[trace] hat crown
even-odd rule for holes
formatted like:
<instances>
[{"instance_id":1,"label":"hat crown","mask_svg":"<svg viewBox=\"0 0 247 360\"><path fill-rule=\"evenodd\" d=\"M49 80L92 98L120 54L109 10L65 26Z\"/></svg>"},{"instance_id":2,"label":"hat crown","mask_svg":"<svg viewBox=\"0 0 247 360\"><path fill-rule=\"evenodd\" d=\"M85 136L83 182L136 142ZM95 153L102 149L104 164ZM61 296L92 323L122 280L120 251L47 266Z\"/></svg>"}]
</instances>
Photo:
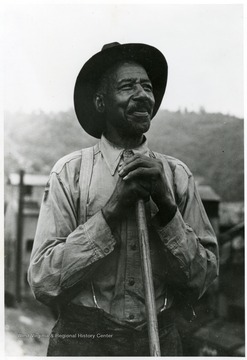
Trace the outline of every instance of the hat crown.
<instances>
[{"instance_id":1,"label":"hat crown","mask_svg":"<svg viewBox=\"0 0 247 360\"><path fill-rule=\"evenodd\" d=\"M109 43L104 45L103 46L101 50L102 51L106 50L106 49L121 45L119 42L111 42L113 43Z\"/></svg>"}]
</instances>

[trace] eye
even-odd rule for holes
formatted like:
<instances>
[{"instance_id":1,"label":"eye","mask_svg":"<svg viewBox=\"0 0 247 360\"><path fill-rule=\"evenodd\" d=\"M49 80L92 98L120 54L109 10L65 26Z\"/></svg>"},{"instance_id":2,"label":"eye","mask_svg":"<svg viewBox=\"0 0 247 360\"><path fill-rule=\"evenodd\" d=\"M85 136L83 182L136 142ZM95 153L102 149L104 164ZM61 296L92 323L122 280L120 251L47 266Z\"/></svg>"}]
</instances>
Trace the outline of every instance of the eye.
<instances>
[{"instance_id":1,"label":"eye","mask_svg":"<svg viewBox=\"0 0 247 360\"><path fill-rule=\"evenodd\" d=\"M151 84L149 83L145 83L142 85L145 91L153 91L153 88Z\"/></svg>"},{"instance_id":2,"label":"eye","mask_svg":"<svg viewBox=\"0 0 247 360\"><path fill-rule=\"evenodd\" d=\"M131 83L127 83L123 85L119 88L122 90L128 90L132 89L133 85Z\"/></svg>"}]
</instances>

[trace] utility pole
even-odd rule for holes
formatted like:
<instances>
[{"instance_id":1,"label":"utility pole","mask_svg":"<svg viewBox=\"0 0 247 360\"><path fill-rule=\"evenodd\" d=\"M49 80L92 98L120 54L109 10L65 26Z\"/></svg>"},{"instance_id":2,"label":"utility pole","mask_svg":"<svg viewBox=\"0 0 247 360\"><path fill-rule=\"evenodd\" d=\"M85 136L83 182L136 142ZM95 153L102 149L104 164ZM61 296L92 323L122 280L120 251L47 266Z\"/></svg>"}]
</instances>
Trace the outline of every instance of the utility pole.
<instances>
[{"instance_id":1,"label":"utility pole","mask_svg":"<svg viewBox=\"0 0 247 360\"><path fill-rule=\"evenodd\" d=\"M18 208L17 221L16 248L16 299L17 303L21 302L21 295L22 271L22 251L23 229L23 219L24 197L24 170L20 170L19 174L20 178L19 183L19 195Z\"/></svg>"}]
</instances>

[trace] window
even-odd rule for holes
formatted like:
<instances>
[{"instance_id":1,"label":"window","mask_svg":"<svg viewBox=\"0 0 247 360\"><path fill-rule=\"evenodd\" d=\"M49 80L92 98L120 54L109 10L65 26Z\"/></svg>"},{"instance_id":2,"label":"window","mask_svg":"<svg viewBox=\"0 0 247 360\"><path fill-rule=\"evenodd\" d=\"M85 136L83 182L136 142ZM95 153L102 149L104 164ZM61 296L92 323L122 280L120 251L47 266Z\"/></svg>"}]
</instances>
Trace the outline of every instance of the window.
<instances>
[{"instance_id":1,"label":"window","mask_svg":"<svg viewBox=\"0 0 247 360\"><path fill-rule=\"evenodd\" d=\"M27 252L31 252L32 251L33 243L34 240L32 239L28 239L26 243L26 250Z\"/></svg>"}]
</instances>

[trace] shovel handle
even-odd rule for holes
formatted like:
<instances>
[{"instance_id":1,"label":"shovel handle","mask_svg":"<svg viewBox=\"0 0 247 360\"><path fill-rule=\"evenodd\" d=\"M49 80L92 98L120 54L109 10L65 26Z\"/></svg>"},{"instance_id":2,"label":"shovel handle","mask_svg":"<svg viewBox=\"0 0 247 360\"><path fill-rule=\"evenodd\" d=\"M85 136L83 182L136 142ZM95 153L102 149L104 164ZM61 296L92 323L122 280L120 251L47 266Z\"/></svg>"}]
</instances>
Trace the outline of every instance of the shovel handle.
<instances>
[{"instance_id":1,"label":"shovel handle","mask_svg":"<svg viewBox=\"0 0 247 360\"><path fill-rule=\"evenodd\" d=\"M139 244L141 257L141 262L143 279L144 285L145 301L147 317L147 321L149 341L150 355L156 357L161 355L160 350L160 346L158 330L158 323L157 319L155 301L153 281L149 244L147 223L145 209L145 205L143 200L138 200L136 207L136 213L138 229L139 240Z\"/></svg>"}]
</instances>

